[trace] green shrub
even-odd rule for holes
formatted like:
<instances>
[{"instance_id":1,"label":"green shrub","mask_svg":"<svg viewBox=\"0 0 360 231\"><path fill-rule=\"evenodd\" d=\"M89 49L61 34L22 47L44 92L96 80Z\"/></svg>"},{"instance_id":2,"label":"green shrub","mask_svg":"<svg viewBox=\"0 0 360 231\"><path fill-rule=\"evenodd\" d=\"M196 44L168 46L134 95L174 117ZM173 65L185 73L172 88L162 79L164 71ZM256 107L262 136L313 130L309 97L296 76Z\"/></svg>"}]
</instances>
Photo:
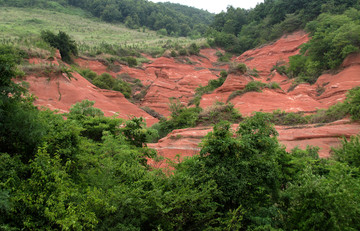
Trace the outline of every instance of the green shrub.
<instances>
[{"instance_id":1,"label":"green shrub","mask_svg":"<svg viewBox=\"0 0 360 231\"><path fill-rule=\"evenodd\" d=\"M172 58L173 57L177 57L178 54L177 53L175 50L172 50L170 54Z\"/></svg>"},{"instance_id":2,"label":"green shrub","mask_svg":"<svg viewBox=\"0 0 360 231\"><path fill-rule=\"evenodd\" d=\"M262 89L266 87L266 84L258 81L252 81L248 83L243 90L237 90L231 93L228 98L227 101L228 102L236 97L244 94L248 92L262 92Z\"/></svg>"},{"instance_id":3,"label":"green shrub","mask_svg":"<svg viewBox=\"0 0 360 231\"><path fill-rule=\"evenodd\" d=\"M117 79L112 89L112 90L121 92L127 99L131 98L131 94L132 92L130 84L121 80Z\"/></svg>"},{"instance_id":4,"label":"green shrub","mask_svg":"<svg viewBox=\"0 0 360 231\"><path fill-rule=\"evenodd\" d=\"M257 81L252 81L248 83L245 87L244 91L247 92L262 92L262 90L266 85L267 84Z\"/></svg>"},{"instance_id":5,"label":"green shrub","mask_svg":"<svg viewBox=\"0 0 360 231\"><path fill-rule=\"evenodd\" d=\"M228 73L224 70L220 72L220 76L223 78L226 78L228 75Z\"/></svg>"},{"instance_id":6,"label":"green shrub","mask_svg":"<svg viewBox=\"0 0 360 231\"><path fill-rule=\"evenodd\" d=\"M216 102L211 106L206 108L202 111L200 113L198 119L197 124L206 125L216 124L222 120L224 120L228 121L232 123L237 123L241 121L242 117L240 113L235 109L233 104L231 103Z\"/></svg>"},{"instance_id":7,"label":"green shrub","mask_svg":"<svg viewBox=\"0 0 360 231\"><path fill-rule=\"evenodd\" d=\"M95 103L95 101L84 100L82 101L77 103L71 106L71 107L67 116L70 118L75 119L79 119L79 115L80 117L82 116L86 117L87 116L94 117L99 116L103 116L104 114L100 109L92 107Z\"/></svg>"},{"instance_id":8,"label":"green shrub","mask_svg":"<svg viewBox=\"0 0 360 231\"><path fill-rule=\"evenodd\" d=\"M232 92L229 96L227 100L227 102L231 101L233 99L238 96L243 95L245 92L242 90L237 90L233 92Z\"/></svg>"},{"instance_id":9,"label":"green shrub","mask_svg":"<svg viewBox=\"0 0 360 231\"><path fill-rule=\"evenodd\" d=\"M188 53L186 49L182 48L180 49L179 50L179 54L180 56L184 56L188 55Z\"/></svg>"},{"instance_id":10,"label":"green shrub","mask_svg":"<svg viewBox=\"0 0 360 231\"><path fill-rule=\"evenodd\" d=\"M287 75L287 67L284 65L277 65L279 64L275 65L271 68L271 72L275 70L281 75ZM295 68L294 66L293 68Z\"/></svg>"},{"instance_id":11,"label":"green shrub","mask_svg":"<svg viewBox=\"0 0 360 231\"><path fill-rule=\"evenodd\" d=\"M116 81L111 75L107 73L104 73L99 76L98 76L94 79L92 83L96 86L102 89L106 89L111 90L115 85Z\"/></svg>"},{"instance_id":12,"label":"green shrub","mask_svg":"<svg viewBox=\"0 0 360 231\"><path fill-rule=\"evenodd\" d=\"M334 105L329 107L327 110L322 109L317 111L315 114L309 116L309 122L312 123L328 123L344 118L349 112L348 105L347 105L344 103L338 103Z\"/></svg>"},{"instance_id":13,"label":"green shrub","mask_svg":"<svg viewBox=\"0 0 360 231\"><path fill-rule=\"evenodd\" d=\"M349 114L350 114L352 119L355 120L359 120L360 118L360 87L356 87L348 92L346 102L348 106L349 110Z\"/></svg>"},{"instance_id":14,"label":"green shrub","mask_svg":"<svg viewBox=\"0 0 360 231\"><path fill-rule=\"evenodd\" d=\"M79 71L79 74L82 75L82 76L90 81L94 80L97 76L97 74L93 71L89 69L83 69Z\"/></svg>"},{"instance_id":15,"label":"green shrub","mask_svg":"<svg viewBox=\"0 0 360 231\"><path fill-rule=\"evenodd\" d=\"M349 142L345 137L342 142L342 147L332 149L332 158L336 160L347 164L352 167L359 168L360 166L360 145L359 136L352 136Z\"/></svg>"},{"instance_id":16,"label":"green shrub","mask_svg":"<svg viewBox=\"0 0 360 231\"><path fill-rule=\"evenodd\" d=\"M196 92L194 97L189 103L189 105L194 105L199 106L202 95L211 93L213 91L221 86L222 86L226 79L227 75L227 74L225 71L221 73L221 77L217 79L211 80L210 79L207 86L201 86L195 89L195 93Z\"/></svg>"},{"instance_id":17,"label":"green shrub","mask_svg":"<svg viewBox=\"0 0 360 231\"><path fill-rule=\"evenodd\" d=\"M252 69L248 70L248 74L252 76L257 78L258 77L259 77L258 71L259 72L256 68L254 68L251 70Z\"/></svg>"},{"instance_id":18,"label":"green shrub","mask_svg":"<svg viewBox=\"0 0 360 231\"><path fill-rule=\"evenodd\" d=\"M229 53L222 54L220 51L217 51L215 55L218 56L218 62L230 62L232 55Z\"/></svg>"},{"instance_id":19,"label":"green shrub","mask_svg":"<svg viewBox=\"0 0 360 231\"><path fill-rule=\"evenodd\" d=\"M137 59L133 57L129 56L127 57L122 57L121 60L125 61L128 65L130 67L134 67L138 65Z\"/></svg>"},{"instance_id":20,"label":"green shrub","mask_svg":"<svg viewBox=\"0 0 360 231\"><path fill-rule=\"evenodd\" d=\"M41 34L41 38L48 43L53 47L57 49L59 49L61 56L62 60L65 62L71 63L72 61L71 55L78 55L78 51L77 46L74 40L71 40L70 36L65 33L66 32L59 31L58 35L56 35L50 31L42 31Z\"/></svg>"},{"instance_id":21,"label":"green shrub","mask_svg":"<svg viewBox=\"0 0 360 231\"><path fill-rule=\"evenodd\" d=\"M111 75L107 73L103 73L102 75L96 77L92 82L94 85L102 89L105 89L117 91L121 92L126 98L131 98L131 94L132 92L130 84L120 79L116 79L111 76Z\"/></svg>"},{"instance_id":22,"label":"green shrub","mask_svg":"<svg viewBox=\"0 0 360 231\"><path fill-rule=\"evenodd\" d=\"M193 43L189 46L188 51L190 55L198 55L200 52L200 47L198 46L194 43Z\"/></svg>"},{"instance_id":23,"label":"green shrub","mask_svg":"<svg viewBox=\"0 0 360 231\"><path fill-rule=\"evenodd\" d=\"M271 82L267 84L266 87L266 88L273 89L281 89L280 85L276 82Z\"/></svg>"},{"instance_id":24,"label":"green shrub","mask_svg":"<svg viewBox=\"0 0 360 231\"><path fill-rule=\"evenodd\" d=\"M247 67L244 63L240 63L236 64L237 63L231 63L229 67L228 73L231 74L245 74L247 71Z\"/></svg>"},{"instance_id":25,"label":"green shrub","mask_svg":"<svg viewBox=\"0 0 360 231\"><path fill-rule=\"evenodd\" d=\"M202 109L198 107L194 108L188 108L186 107L182 104L178 100L174 102L175 101L171 100L169 105L169 109L171 112L171 117L168 119L162 118L158 124L154 124L151 128L157 130L160 139L164 137L168 134L175 129L178 129L192 127L196 126L198 118L198 116Z\"/></svg>"},{"instance_id":26,"label":"green shrub","mask_svg":"<svg viewBox=\"0 0 360 231\"><path fill-rule=\"evenodd\" d=\"M140 107L140 108L150 115L154 117L155 118L160 119L158 120L164 119L164 116L152 109L146 106L142 107Z\"/></svg>"},{"instance_id":27,"label":"green shrub","mask_svg":"<svg viewBox=\"0 0 360 231\"><path fill-rule=\"evenodd\" d=\"M275 110L271 115L270 113L271 118L271 122L277 125L290 125L307 124L308 122L308 121L307 117L304 117L302 113L288 113L284 111L279 110Z\"/></svg>"}]
</instances>

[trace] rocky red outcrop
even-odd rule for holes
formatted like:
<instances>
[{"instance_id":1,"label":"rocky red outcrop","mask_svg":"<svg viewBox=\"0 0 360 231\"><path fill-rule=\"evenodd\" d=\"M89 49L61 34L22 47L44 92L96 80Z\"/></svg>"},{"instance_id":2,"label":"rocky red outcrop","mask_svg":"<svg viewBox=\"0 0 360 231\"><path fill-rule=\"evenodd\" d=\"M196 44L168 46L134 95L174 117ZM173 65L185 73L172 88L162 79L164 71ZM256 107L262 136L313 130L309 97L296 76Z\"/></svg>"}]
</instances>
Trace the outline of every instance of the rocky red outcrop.
<instances>
[{"instance_id":1,"label":"rocky red outcrop","mask_svg":"<svg viewBox=\"0 0 360 231\"><path fill-rule=\"evenodd\" d=\"M195 90L199 85L206 86L209 80L218 78L220 70L227 70L228 66L217 62L216 49L202 49L199 56L148 58L152 61L143 64L141 68L132 68L116 63L119 67L117 72L112 72L102 61L80 58L75 61L81 68L88 68L99 74L106 72L110 73L115 79L118 75L126 73L131 77L140 80L144 86L144 97L134 105L125 99L122 93L99 89L78 74L74 72L75 79L70 80L65 76L41 77L29 75L25 78L30 84L30 91L38 97L36 104L65 112L69 110L71 105L84 99L97 101L95 106L103 110L107 116L112 116L116 111L123 119L131 115L145 117L149 126L158 120L143 111L138 107L148 107L165 116L169 116L169 99L177 99L186 106L194 96ZM212 105L217 101L226 102L231 94L235 91L244 89L247 83L254 80L266 83L277 82L281 89L264 89L260 92L249 92L237 96L230 101L244 116L248 116L255 111L271 112L278 109L290 112L312 112L322 108L326 108L345 99L347 90L360 85L360 54L353 54L348 56L337 73L328 73L321 76L314 85L304 84L294 85L293 80L270 69L275 65L288 62L289 57L299 53L299 46L309 40L306 32L297 32L290 35L284 36L274 43L251 50L234 59L237 62L244 62L250 69L257 68L258 76L248 73L242 75L230 74L222 86L210 94L203 95L200 106L204 108ZM298 146L305 149L307 145L320 146L320 156L325 157L329 156L330 147L338 145L341 135L347 137L358 134L360 130L360 125L346 120L325 125L312 125L293 127L276 126L279 133L279 141L286 146L288 150ZM181 158L199 153L198 143L212 129L208 127L198 127L189 129L175 130L156 144L148 144L153 148L157 149L160 155L172 159L176 159L176 155L180 154ZM29 63L51 63L58 66L57 56L54 60L31 59ZM165 162L159 162L159 166Z\"/></svg>"},{"instance_id":2,"label":"rocky red outcrop","mask_svg":"<svg viewBox=\"0 0 360 231\"><path fill-rule=\"evenodd\" d=\"M87 99L95 102L95 107L99 108L104 112L106 116L112 116L117 114L121 118L127 119L131 116L141 117L140 116L145 118L148 125L155 124L158 120L146 113L130 102L119 92L100 89L93 85L77 73L73 73L74 77L70 80L64 73L64 75L48 77L30 76L26 77L25 81L29 82L30 88L30 92L36 95L35 105L42 106L55 110L59 110L61 113L68 112L71 106L72 105L83 100Z\"/></svg>"},{"instance_id":3,"label":"rocky red outcrop","mask_svg":"<svg viewBox=\"0 0 360 231\"><path fill-rule=\"evenodd\" d=\"M287 151L290 151L296 147L304 149L308 146L315 146L319 147L319 156L325 158L330 156L332 146L333 147L338 147L341 143L341 138L349 138L360 133L360 123L351 122L347 119L343 120L328 124L320 124L296 126L277 126L275 127L279 134L278 139L279 143L285 146ZM176 159L176 155L180 155L180 161L184 158L198 154L201 149L199 145L206 134L213 130L211 127L199 127L197 128L179 129L173 131L167 136L155 144L149 144L149 146L157 150L159 155L172 160ZM237 126L235 123L232 127L233 131L236 131ZM166 162L162 162L157 166L166 166Z\"/></svg>"}]
</instances>

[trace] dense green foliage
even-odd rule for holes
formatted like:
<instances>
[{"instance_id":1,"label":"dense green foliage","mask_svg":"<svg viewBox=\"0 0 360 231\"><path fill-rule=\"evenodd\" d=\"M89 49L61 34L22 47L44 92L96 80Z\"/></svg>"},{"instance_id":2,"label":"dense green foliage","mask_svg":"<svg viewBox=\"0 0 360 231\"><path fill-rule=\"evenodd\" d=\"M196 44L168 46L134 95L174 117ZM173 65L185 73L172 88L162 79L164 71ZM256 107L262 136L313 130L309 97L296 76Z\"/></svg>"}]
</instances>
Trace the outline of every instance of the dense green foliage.
<instances>
[{"instance_id":1,"label":"dense green foliage","mask_svg":"<svg viewBox=\"0 0 360 231\"><path fill-rule=\"evenodd\" d=\"M93 107L95 102L85 101L73 105L68 114L56 114L50 111L40 111L32 104L33 99L22 86L11 82L17 75L16 65L21 62L19 51L11 47L0 45L0 230L7 230L327 230L360 230L360 147L359 136L344 141L342 146L333 150L333 156L329 159L320 159L317 153L318 148L308 147L305 151L296 148L289 153L278 143L276 131L272 123L288 125L306 123L310 121L324 122L350 114L353 120L359 120L360 88L354 88L349 92L345 101L309 117L298 114L277 111L272 114L256 113L242 121L234 132L230 124L243 120L232 104L217 103L211 107L203 110L199 107L187 108L178 102L170 103L171 117L162 121L151 129L147 128L142 118L121 119L104 117L102 110ZM283 26L282 18L295 28L302 16L301 26L307 20L314 19L322 11L341 13L354 2L343 0L326 4L319 1L300 1L293 5L285 0L271 0L257 6L253 11L233 10L238 15L235 21L226 21L220 34L227 33L236 42L237 37L233 33L262 32L255 23L240 27L241 20L247 20ZM147 142L174 129L200 125L216 124L213 130L202 141L200 155L186 159L177 164L173 163L174 170L169 175L153 168L147 163L157 161L155 152L145 146ZM324 30L314 29L315 40L304 47L308 53L296 57L308 68L307 61L310 57L316 67L316 54L321 47L313 47L317 42L332 38L324 45L329 56L356 51L357 37L350 33L344 37L339 33L331 37L326 27L338 22L325 13L310 25ZM107 74L99 75L85 69L81 74L101 87L129 93L127 85ZM105 8L100 15L105 20L104 11L112 14L118 1L69 1L62 2L74 5L96 2ZM196 91L207 94L222 85L228 73L222 72L220 77ZM254 91L259 92L264 88L278 88L276 83L267 85L253 80L245 87L244 92ZM358 10L350 10L338 16L340 27L348 24L344 17L358 17ZM35 1L10 1L14 4L51 4L56 2L39 0ZM340 63L323 60L319 63L331 69ZM357 25L350 25L345 32L357 32ZM196 54L198 48L191 45L190 50ZM246 72L246 66L239 66L239 71ZM332 21L328 26L324 24L328 20ZM243 19L242 14L248 15Z\"/></svg>"},{"instance_id":2,"label":"dense green foliage","mask_svg":"<svg viewBox=\"0 0 360 231\"><path fill-rule=\"evenodd\" d=\"M152 128L158 131L159 138L163 138L168 134L175 129L189 128L201 125L212 125L217 123L223 120L228 121L235 123L240 122L242 118L241 114L235 109L233 104L229 103L225 104L221 102L217 102L213 105L204 109L204 110L199 107L187 107L182 104L178 101L174 102L172 101L169 106L170 111L172 112L170 118L161 118L159 123L153 125Z\"/></svg>"},{"instance_id":3,"label":"dense green foliage","mask_svg":"<svg viewBox=\"0 0 360 231\"><path fill-rule=\"evenodd\" d=\"M201 86L201 85L197 88L195 90L195 95L193 99L189 102L189 106L192 105L199 106L200 102L201 99L204 94L208 94L212 92L216 89L222 86L226 79L228 74L227 73L226 71L222 71L220 74L220 77L217 79L210 80L208 81L208 85L204 86Z\"/></svg>"},{"instance_id":4,"label":"dense green foliage","mask_svg":"<svg viewBox=\"0 0 360 231\"><path fill-rule=\"evenodd\" d=\"M102 89L105 89L117 91L121 92L127 99L131 98L132 94L132 92L131 85L120 78L113 78L110 74L106 73L104 73L100 75L98 75L94 72L88 69L84 69L79 71L81 75L87 79L91 82L96 86Z\"/></svg>"},{"instance_id":5,"label":"dense green foliage","mask_svg":"<svg viewBox=\"0 0 360 231\"><path fill-rule=\"evenodd\" d=\"M38 7L57 10L58 6L72 6L79 7L89 12L93 15L107 22L119 22L123 23L128 27L133 29L144 28L146 27L156 31L164 31L165 34L177 36L192 36L197 37L205 33L208 25L211 23L213 16L211 13L191 7L189 7L177 4L165 3L155 3L144 0L116 0L110 1L88 0L31 0L33 1L19 0L15 1L11 0L2 0L0 4L5 6L28 7Z\"/></svg>"},{"instance_id":6,"label":"dense green foliage","mask_svg":"<svg viewBox=\"0 0 360 231\"><path fill-rule=\"evenodd\" d=\"M334 15L327 13L322 14L315 20L307 24L306 28L310 33L311 39L308 43L304 44L301 50L301 54L296 56L290 57L289 67L286 73L291 77L298 77L307 82L314 83L324 70L333 69L338 68L343 61L349 54L360 51L360 39L358 35L360 34L360 11L352 8L339 15Z\"/></svg>"},{"instance_id":7,"label":"dense green foliage","mask_svg":"<svg viewBox=\"0 0 360 231\"><path fill-rule=\"evenodd\" d=\"M104 117L102 111L93 107L94 102L86 101L75 104L66 115L59 115L49 111L38 111L25 95L25 91L10 80L16 75L15 63L20 60L14 56L14 48L2 46L0 56L1 91L0 164L0 226L2 230L148 230L294 230L308 230L314 227L318 230L357 230L360 226L360 193L359 163L360 149L358 137L353 139L334 151L334 160L319 159L316 148L296 149L289 153L278 143L276 130L270 122L271 118L263 113L257 113L243 121L234 133L230 128L230 123L223 121L215 125L213 130L202 141L200 154L174 165L175 169L172 174L166 175L148 165L147 160L155 157L155 152L146 147L146 140L156 134L145 127L142 118L133 118L127 121ZM177 102L171 105L174 123L187 124L198 109L188 109ZM356 88L349 96L350 105L358 93ZM213 107L232 109L231 105L218 104Z\"/></svg>"},{"instance_id":8,"label":"dense green foliage","mask_svg":"<svg viewBox=\"0 0 360 231\"><path fill-rule=\"evenodd\" d=\"M50 31L42 31L41 36L42 39L53 47L57 49L59 49L61 57L62 60L69 63L73 61L71 55L78 55L78 52L77 47L75 41L71 40L70 36L64 32L62 31L58 31L60 32L56 35Z\"/></svg>"},{"instance_id":9,"label":"dense green foliage","mask_svg":"<svg viewBox=\"0 0 360 231\"><path fill-rule=\"evenodd\" d=\"M248 10L228 6L227 11L216 15L214 21L211 25L208 34L210 35L209 44L223 47L229 51L240 53L260 45L278 38L285 33L289 33L304 28L307 23L317 18L321 13L340 14L350 7L359 7L359 2L355 0L343 0L339 1L325 0L301 0L296 2L289 0L268 0L259 4L255 8Z\"/></svg>"},{"instance_id":10,"label":"dense green foliage","mask_svg":"<svg viewBox=\"0 0 360 231\"><path fill-rule=\"evenodd\" d=\"M237 90L230 94L227 100L227 102L228 102L238 96L240 96L248 92L262 92L262 89L267 88L272 89L276 89L280 88L279 84L275 82L271 82L267 84L263 83L259 81L250 81L245 87L243 90Z\"/></svg>"}]
</instances>

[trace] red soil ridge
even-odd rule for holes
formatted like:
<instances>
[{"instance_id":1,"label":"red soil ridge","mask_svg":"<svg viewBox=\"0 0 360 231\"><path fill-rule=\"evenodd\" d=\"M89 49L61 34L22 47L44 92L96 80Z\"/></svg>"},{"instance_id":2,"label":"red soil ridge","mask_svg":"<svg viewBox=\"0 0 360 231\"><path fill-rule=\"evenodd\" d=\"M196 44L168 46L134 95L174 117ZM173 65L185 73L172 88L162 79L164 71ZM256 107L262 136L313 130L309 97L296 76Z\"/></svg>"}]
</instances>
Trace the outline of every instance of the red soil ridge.
<instances>
[{"instance_id":1,"label":"red soil ridge","mask_svg":"<svg viewBox=\"0 0 360 231\"><path fill-rule=\"evenodd\" d=\"M228 65L219 66L215 49L202 49L200 56L180 57L175 58L167 57L152 59L150 63L143 64L141 68L131 68L121 65L121 70L117 73L108 70L104 64L96 60L89 60L80 58L75 61L80 67L88 68L99 74L108 72L115 78L118 74L127 73L132 77L140 80L148 88L145 97L135 105L131 103L119 92L99 89L77 73L73 73L75 79L70 80L65 76L43 77L27 76L26 81L30 82L30 92L34 94L39 98L34 102L38 105L60 110L60 112L67 112L72 104L85 99L96 101L95 106L103 110L106 116L111 116L117 113L122 118L128 118L132 115L144 117L149 126L159 121L139 108L146 106L165 116L169 116L169 99L174 98L187 105L194 96L196 88L200 85L204 86L212 79L217 79L221 70L228 70ZM308 37L306 33L300 31L283 37L272 44L248 51L235 59L238 62L243 62L250 68L258 69L259 76L255 77L248 74L240 75L230 74L223 85L210 94L203 95L200 106L204 108L210 106L217 101L226 102L230 94L234 91L243 89L249 81L255 80L267 83L276 81L282 89L264 89L262 93L250 92L236 97L230 101L243 115L247 116L256 111L272 112L274 110L279 109L289 112L307 112L328 107L345 99L347 90L360 85L360 55L350 55L344 62L340 71L335 74L323 74L314 85L302 84L289 91L293 81L270 69L278 63L288 62L288 58L293 55L298 54L300 45L308 41ZM303 149L308 145L320 146L320 156L325 157L329 156L330 147L337 145L341 142L337 139L342 136L348 137L357 134L360 130L360 125L345 120L319 127L313 126L307 126L299 128L289 127L276 127L280 135L278 140L290 149L298 145ZM156 144L148 145L158 150L160 155L173 159L180 153L182 157L196 155L199 151L198 143L212 128L191 128L187 129L174 131ZM48 61L34 59L29 61L39 63ZM52 63L57 64L56 58Z\"/></svg>"}]
</instances>

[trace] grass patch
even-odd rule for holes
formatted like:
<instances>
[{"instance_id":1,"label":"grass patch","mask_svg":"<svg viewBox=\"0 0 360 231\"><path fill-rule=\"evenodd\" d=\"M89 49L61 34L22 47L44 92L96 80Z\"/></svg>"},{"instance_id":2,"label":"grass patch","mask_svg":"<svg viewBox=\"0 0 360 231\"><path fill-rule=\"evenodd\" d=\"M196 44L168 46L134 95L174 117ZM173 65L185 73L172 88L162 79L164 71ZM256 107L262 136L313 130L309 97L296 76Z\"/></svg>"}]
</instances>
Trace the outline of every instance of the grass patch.
<instances>
[{"instance_id":1,"label":"grass patch","mask_svg":"<svg viewBox=\"0 0 360 231\"><path fill-rule=\"evenodd\" d=\"M69 80L70 80L75 77L72 74L72 70L62 64L58 65L53 64L49 63L50 64L45 64L41 63L43 64L24 64L19 66L20 72L21 70L24 74L25 75L34 75L38 77L49 77L60 76L65 73Z\"/></svg>"},{"instance_id":2,"label":"grass patch","mask_svg":"<svg viewBox=\"0 0 360 231\"><path fill-rule=\"evenodd\" d=\"M217 51L215 55L218 57L218 60L216 61L225 63L230 62L231 58L232 58L232 54L228 53L223 53L225 54L221 53L223 52Z\"/></svg>"},{"instance_id":3,"label":"grass patch","mask_svg":"<svg viewBox=\"0 0 360 231\"><path fill-rule=\"evenodd\" d=\"M152 109L146 106L144 107L140 107L141 109L147 113L155 118L160 119L158 120L164 119L164 116Z\"/></svg>"},{"instance_id":4,"label":"grass patch","mask_svg":"<svg viewBox=\"0 0 360 231\"><path fill-rule=\"evenodd\" d=\"M165 50L163 47L170 39L171 44L176 44L183 47L189 47L194 41L189 38L176 38L156 35L156 32L147 30L146 32L128 29L122 24L113 24L102 22L98 19L79 9L55 11L41 9L27 8L0 7L0 43L9 44L15 44L33 47L46 47L40 38L40 34L42 30L49 30L57 33L60 30L66 32L76 41L80 55L94 56L104 53L109 53L113 50L117 51L123 48L149 54L154 57L160 57ZM205 39L197 39L195 42L200 44L205 42Z\"/></svg>"},{"instance_id":5,"label":"grass patch","mask_svg":"<svg viewBox=\"0 0 360 231\"><path fill-rule=\"evenodd\" d=\"M239 110L235 109L233 104L231 103L216 102L216 103L211 106L206 108L202 111L199 114L197 122L197 125L212 125L224 120L234 123L239 123L243 119L241 115L238 111Z\"/></svg>"},{"instance_id":6,"label":"grass patch","mask_svg":"<svg viewBox=\"0 0 360 231\"><path fill-rule=\"evenodd\" d=\"M244 94L248 92L262 92L262 89L266 87L267 85L264 83L257 81L252 81L248 83L243 90L239 90L235 91L228 97L227 102L228 102L236 97Z\"/></svg>"},{"instance_id":7,"label":"grass patch","mask_svg":"<svg viewBox=\"0 0 360 231\"><path fill-rule=\"evenodd\" d=\"M231 74L239 74L237 75L245 74L248 70L247 66L243 63L231 63L229 66L228 73Z\"/></svg>"},{"instance_id":8,"label":"grass patch","mask_svg":"<svg viewBox=\"0 0 360 231\"><path fill-rule=\"evenodd\" d=\"M194 98L191 100L190 101L188 106L193 105L199 106L200 105L200 101L202 97L202 95L211 93L212 92L216 89L222 86L226 79L228 74L227 73L226 71L221 71L220 76L218 79L210 80L206 86L201 86L197 88L196 87L195 93L196 91Z\"/></svg>"},{"instance_id":9,"label":"grass patch","mask_svg":"<svg viewBox=\"0 0 360 231\"><path fill-rule=\"evenodd\" d=\"M169 109L171 112L170 118L161 118L159 123L154 124L151 128L158 131L159 136L158 140L166 136L172 131L176 129L180 129L194 127L201 125L206 126L210 125L215 124L222 120L226 120L234 123L238 123L243 119L240 113L235 109L233 104L229 103L225 104L221 102L217 102L213 105L203 110L198 107L187 107L182 104L178 101L170 100Z\"/></svg>"}]
</instances>

